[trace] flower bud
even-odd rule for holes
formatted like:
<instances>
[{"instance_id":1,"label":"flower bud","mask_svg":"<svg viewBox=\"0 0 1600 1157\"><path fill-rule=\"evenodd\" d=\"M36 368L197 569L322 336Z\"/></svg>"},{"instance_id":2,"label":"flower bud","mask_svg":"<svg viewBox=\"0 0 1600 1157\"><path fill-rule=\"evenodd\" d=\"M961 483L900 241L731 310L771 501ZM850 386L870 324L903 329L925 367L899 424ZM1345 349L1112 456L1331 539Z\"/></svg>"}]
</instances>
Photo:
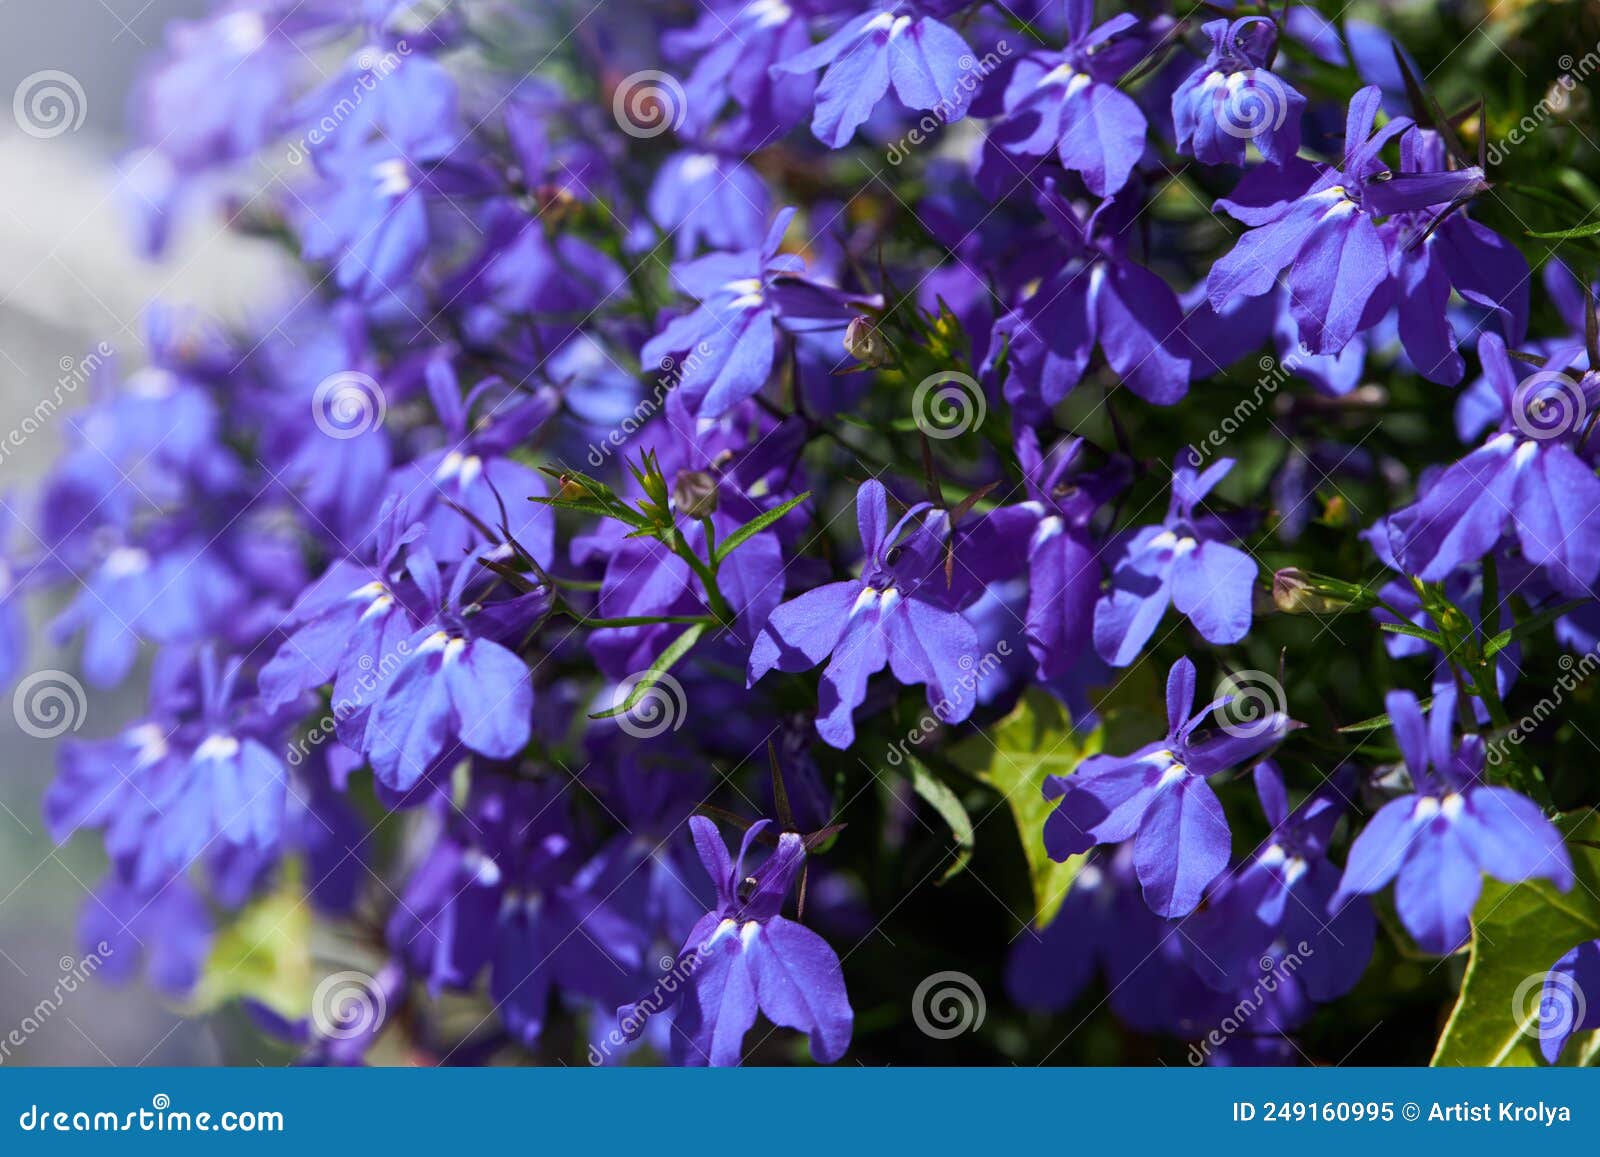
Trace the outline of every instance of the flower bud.
<instances>
[{"instance_id":1,"label":"flower bud","mask_svg":"<svg viewBox=\"0 0 1600 1157\"><path fill-rule=\"evenodd\" d=\"M844 347L850 355L866 366L879 367L889 364L892 360L887 344L877 330L872 319L865 316L857 316L848 323L843 340Z\"/></svg>"},{"instance_id":2,"label":"flower bud","mask_svg":"<svg viewBox=\"0 0 1600 1157\"><path fill-rule=\"evenodd\" d=\"M707 472L683 470L676 475L673 486L672 499L676 510L684 516L697 519L708 517L718 509L718 493L716 480Z\"/></svg>"}]
</instances>

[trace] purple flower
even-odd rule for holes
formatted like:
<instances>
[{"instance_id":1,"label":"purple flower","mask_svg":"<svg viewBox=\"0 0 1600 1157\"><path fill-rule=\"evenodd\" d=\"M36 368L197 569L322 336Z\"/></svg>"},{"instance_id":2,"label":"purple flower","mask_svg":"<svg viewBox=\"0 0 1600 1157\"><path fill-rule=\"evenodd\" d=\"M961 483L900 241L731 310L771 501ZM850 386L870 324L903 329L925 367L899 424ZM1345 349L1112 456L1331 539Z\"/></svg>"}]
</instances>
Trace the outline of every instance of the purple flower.
<instances>
[{"instance_id":1,"label":"purple flower","mask_svg":"<svg viewBox=\"0 0 1600 1157\"><path fill-rule=\"evenodd\" d=\"M1238 296L1259 296L1272 290L1285 266L1293 315L1310 350L1320 354L1338 353L1359 332L1376 323L1394 301L1389 259L1394 229L1380 231L1379 224L1391 215L1454 202L1486 187L1479 168L1450 172L1392 172L1380 155L1385 145L1414 126L1408 118L1395 118L1373 131L1382 93L1370 86L1353 96L1348 110L1343 165L1318 171L1305 161L1253 170L1230 197L1217 202L1217 206L1251 227L1231 252L1214 264L1206 282L1211 305L1220 311Z\"/></svg>"},{"instance_id":2,"label":"purple flower","mask_svg":"<svg viewBox=\"0 0 1600 1157\"><path fill-rule=\"evenodd\" d=\"M1191 367L1183 334L1183 315L1176 296L1160 278L1127 257L1128 232L1136 205L1134 201L1102 201L1084 221L1077 208L1056 193L1054 182L1047 180L1038 202L1060 238L1050 266L1052 270L1018 306L996 321L990 341L990 369L1004 350L1008 370L1004 394L1022 416L1031 420L1044 416L1079 383L1097 346L1121 380L1144 400L1165 406L1179 401L1188 389Z\"/></svg>"},{"instance_id":3,"label":"purple flower","mask_svg":"<svg viewBox=\"0 0 1600 1157\"><path fill-rule=\"evenodd\" d=\"M829 745L844 750L854 741L853 713L865 697L868 679L887 664L901 684L926 683L928 703L950 705L943 720L958 723L969 715L975 703L957 687L979 655L976 633L960 612L950 605L944 570L948 518L925 503L912 508L892 527L888 520L887 491L875 479L862 485L856 495L857 520L864 556L861 578L820 586L776 608L754 646L748 665L751 685L773 668L793 674L829 660L821 681L817 732Z\"/></svg>"},{"instance_id":4,"label":"purple flower","mask_svg":"<svg viewBox=\"0 0 1600 1157\"><path fill-rule=\"evenodd\" d=\"M1235 464L1231 458L1217 460L1201 474L1182 461L1175 465L1168 513L1161 525L1142 527L1127 538L1114 565L1110 588L1095 607L1094 638L1097 652L1113 666L1126 666L1136 658L1170 604L1185 615L1207 641L1219 644L1235 643L1249 633L1253 593L1259 569L1251 557L1223 540L1236 537L1220 517L1196 513L1196 507Z\"/></svg>"},{"instance_id":5,"label":"purple flower","mask_svg":"<svg viewBox=\"0 0 1600 1157\"><path fill-rule=\"evenodd\" d=\"M1213 20L1201 29L1213 42L1205 62L1179 85L1172 98L1172 110L1177 148L1208 164L1245 164L1247 142L1253 140L1265 161L1280 166L1298 153L1305 98L1269 70L1276 48L1277 28L1267 17L1253 16L1232 20Z\"/></svg>"},{"instance_id":6,"label":"purple flower","mask_svg":"<svg viewBox=\"0 0 1600 1157\"><path fill-rule=\"evenodd\" d=\"M687 988L675 993L674 1056L682 1064L724 1066L740 1064L743 1039L761 1011L774 1024L806 1033L814 1059L829 1064L843 1056L851 1041L853 1018L838 957L817 933L780 915L782 905L805 861L804 840L793 831L779 834L775 851L753 872L747 874L744 863L751 846L770 823L760 820L745 831L736 861L731 859L713 821L694 815L689 821L698 855L717 888L717 905L700 919L681 948L673 974L687 974ZM624 1023L641 1024L648 1007L642 1002L617 1010Z\"/></svg>"},{"instance_id":7,"label":"purple flower","mask_svg":"<svg viewBox=\"0 0 1600 1157\"><path fill-rule=\"evenodd\" d=\"M1600 940L1592 940L1575 946L1551 966L1542 989L1536 1030L1542 1053L1549 1064L1556 1064L1567 1042L1574 1033L1600 1028L1600 999L1594 999L1600 992Z\"/></svg>"},{"instance_id":8,"label":"purple flower","mask_svg":"<svg viewBox=\"0 0 1600 1157\"><path fill-rule=\"evenodd\" d=\"M380 113L372 115L374 135L366 138L361 122L353 122L313 157L325 184L316 190L302 213L303 253L308 260L332 262L338 286L369 302L406 292L434 237L428 200L489 188L488 177L474 166L460 132L455 81L435 62L421 55L410 56L376 88L385 96Z\"/></svg>"},{"instance_id":9,"label":"purple flower","mask_svg":"<svg viewBox=\"0 0 1600 1157\"><path fill-rule=\"evenodd\" d=\"M598 892L558 785L548 782L507 781L478 767L471 796L461 809L448 808L443 834L413 874L385 932L390 947L432 991L469 989L486 966L490 971L489 994L502 1021L516 1040L530 1046L542 1033L553 991L585 998L611 1008L626 997L642 966L645 936L610 905L608 892Z\"/></svg>"},{"instance_id":10,"label":"purple flower","mask_svg":"<svg viewBox=\"0 0 1600 1157\"><path fill-rule=\"evenodd\" d=\"M275 856L284 834L288 770L269 744L278 742L275 721L248 699L235 703L238 662L221 671L209 649L194 663L183 664L182 678L160 680L152 694L154 717L108 740L76 741L64 747L58 777L46 794L43 810L50 833L60 843L81 827L102 828L119 879L149 895L190 869L204 854L214 858L236 853L260 859Z\"/></svg>"},{"instance_id":11,"label":"purple flower","mask_svg":"<svg viewBox=\"0 0 1600 1157\"><path fill-rule=\"evenodd\" d=\"M1518 346L1526 335L1530 299L1528 263L1513 245L1451 205L1437 205L1398 215L1392 219L1399 236L1395 251L1398 332L1408 358L1426 379L1454 385L1464 376L1465 364L1458 351L1450 304L1452 289L1467 303L1499 319L1503 338ZM1445 169L1445 145L1436 133L1417 129L1401 139L1401 172L1407 174L1437 174Z\"/></svg>"},{"instance_id":12,"label":"purple flower","mask_svg":"<svg viewBox=\"0 0 1600 1157\"><path fill-rule=\"evenodd\" d=\"M816 107L811 128L818 139L833 148L844 147L886 94L891 83L901 104L910 109L938 109L944 121L960 120L965 114L974 90L962 80L974 68L971 50L959 34L904 0L895 0L853 18L824 41L773 66L774 74L802 74L828 68L816 91Z\"/></svg>"},{"instance_id":13,"label":"purple flower","mask_svg":"<svg viewBox=\"0 0 1600 1157\"><path fill-rule=\"evenodd\" d=\"M671 58L694 58L695 62L683 84L682 132L692 137L708 138L718 117L733 106L732 116L722 124L724 144L756 147L783 134L799 122L812 105L815 82L809 75L789 73L779 66L810 48L810 5L783 0L736 0L706 8L692 28L669 30L662 38L663 49Z\"/></svg>"},{"instance_id":14,"label":"purple flower","mask_svg":"<svg viewBox=\"0 0 1600 1157\"><path fill-rule=\"evenodd\" d=\"M1575 596L1586 595L1600 571L1600 481L1578 451L1584 434L1583 415L1600 394L1600 375L1589 373L1577 376L1554 370L1537 371L1519 382L1502 339L1485 333L1478 344L1485 375L1501 401L1505 415L1498 430L1485 444L1432 477L1416 502L1389 517L1389 534L1398 562L1425 581L1441 581L1458 568L1475 562L1496 547L1510 524L1527 563L1536 567L1560 590Z\"/></svg>"},{"instance_id":15,"label":"purple flower","mask_svg":"<svg viewBox=\"0 0 1600 1157\"><path fill-rule=\"evenodd\" d=\"M1093 26L1093 0L1066 0L1069 41L1060 52L1033 52L1019 60L1005 92L1005 118L994 130L993 141L1010 152L1040 157L1055 152L1064 168L1080 174L1089 190L1098 197L1107 197L1123 188L1144 150L1147 120L1135 101L1116 87L1118 80L1144 56L1146 42L1137 17L1124 12L1097 27Z\"/></svg>"},{"instance_id":16,"label":"purple flower","mask_svg":"<svg viewBox=\"0 0 1600 1157\"><path fill-rule=\"evenodd\" d=\"M1369 904L1349 901L1332 910L1329 903L1338 889L1339 871L1327 855L1334 828L1349 808L1344 795L1354 783L1352 774L1336 774L1291 813L1281 774L1269 759L1255 768L1255 785L1272 830L1251 857L1212 888L1205 907L1187 918L1184 935L1194 944L1193 965L1207 982L1224 991L1245 989L1262 970L1261 962L1267 953L1287 949L1298 956L1295 974L1310 999L1329 1002L1355 986L1370 960L1377 925Z\"/></svg>"},{"instance_id":17,"label":"purple flower","mask_svg":"<svg viewBox=\"0 0 1600 1157\"><path fill-rule=\"evenodd\" d=\"M1089 650L1095 605L1100 596L1102 573L1089 528L1090 521L1120 480L1073 473L1083 443L1081 439L1065 439L1042 456L1036 433L1026 428L1018 438L1017 452L1025 477L1030 511L1038 517L1028 544L1029 595L1026 616L1026 639L1041 679L1054 679L1069 673Z\"/></svg>"},{"instance_id":18,"label":"purple flower","mask_svg":"<svg viewBox=\"0 0 1600 1157\"><path fill-rule=\"evenodd\" d=\"M439 575L425 551L411 555L409 570L429 606L437 609L436 617L397 648L401 657L390 678L380 686L359 745L381 783L395 791L405 793L463 747L491 759L510 759L521 753L530 738L534 694L526 662L491 635L506 629L506 624L464 599L464 589L477 564L470 561L459 566L447 597L441 590Z\"/></svg>"},{"instance_id":19,"label":"purple flower","mask_svg":"<svg viewBox=\"0 0 1600 1157\"><path fill-rule=\"evenodd\" d=\"M770 211L770 196L759 175L733 157L705 151L683 151L669 158L661 167L651 188L648 204L652 218L666 231L675 235L675 254L680 260L689 258L704 245L720 250L745 250L761 244Z\"/></svg>"},{"instance_id":20,"label":"purple flower","mask_svg":"<svg viewBox=\"0 0 1600 1157\"><path fill-rule=\"evenodd\" d=\"M778 252L795 209L781 209L759 249L712 254L674 267L674 280L701 303L697 310L672 320L640 350L641 362L680 367L677 385L691 413L705 418L717 418L761 390L772 372L779 324L806 330L819 328L843 330L864 304L875 304L806 279L803 259Z\"/></svg>"},{"instance_id":21,"label":"purple flower","mask_svg":"<svg viewBox=\"0 0 1600 1157\"><path fill-rule=\"evenodd\" d=\"M1455 690L1447 686L1437 690L1426 722L1417 698L1407 691L1389 692L1384 701L1416 792L1390 801L1372 818L1353 844L1334 905L1353 895L1375 893L1396 877L1395 906L1401 921L1425 951L1446 955L1466 942L1484 871L1507 884L1541 876L1565 892L1573 883L1572 863L1560 834L1533 802L1511 789L1482 783L1486 746L1476 734L1454 743Z\"/></svg>"},{"instance_id":22,"label":"purple flower","mask_svg":"<svg viewBox=\"0 0 1600 1157\"><path fill-rule=\"evenodd\" d=\"M1231 841L1227 819L1206 777L1247 762L1278 741L1293 725L1286 715L1275 711L1240 727L1225 728L1219 733L1197 731L1203 721L1230 700L1221 698L1191 716L1196 685L1195 666L1185 657L1172 666L1166 688L1168 735L1125 756L1097 755L1085 759L1071 776L1049 776L1043 789L1046 799L1062 799L1044 823L1044 841L1051 858L1063 861L1097 845L1133 839L1136 871L1151 911L1166 917L1182 916L1193 910L1206 889L1227 866Z\"/></svg>"}]
</instances>

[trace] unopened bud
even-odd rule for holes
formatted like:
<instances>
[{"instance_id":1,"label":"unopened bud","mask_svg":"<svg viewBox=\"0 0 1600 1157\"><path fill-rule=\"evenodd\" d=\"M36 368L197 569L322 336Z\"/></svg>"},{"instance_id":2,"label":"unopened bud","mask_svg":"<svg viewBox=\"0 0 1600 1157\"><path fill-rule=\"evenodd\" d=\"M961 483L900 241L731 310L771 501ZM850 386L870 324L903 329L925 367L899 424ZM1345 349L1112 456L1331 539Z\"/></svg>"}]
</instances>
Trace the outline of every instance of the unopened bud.
<instances>
[{"instance_id":1,"label":"unopened bud","mask_svg":"<svg viewBox=\"0 0 1600 1157\"><path fill-rule=\"evenodd\" d=\"M698 519L708 517L718 509L718 492L716 479L706 472L683 470L675 476L671 498L677 511L687 517Z\"/></svg>"},{"instance_id":2,"label":"unopened bud","mask_svg":"<svg viewBox=\"0 0 1600 1157\"><path fill-rule=\"evenodd\" d=\"M877 330L871 318L864 316L857 316L848 323L843 340L844 347L850 355L866 366L877 367L888 365L892 360L887 344Z\"/></svg>"},{"instance_id":3,"label":"unopened bud","mask_svg":"<svg viewBox=\"0 0 1600 1157\"><path fill-rule=\"evenodd\" d=\"M1334 614L1348 609L1368 607L1376 605L1376 599L1362 586L1307 573L1296 567L1289 567L1277 571L1273 576L1272 593L1273 603L1280 612L1291 614Z\"/></svg>"}]
</instances>

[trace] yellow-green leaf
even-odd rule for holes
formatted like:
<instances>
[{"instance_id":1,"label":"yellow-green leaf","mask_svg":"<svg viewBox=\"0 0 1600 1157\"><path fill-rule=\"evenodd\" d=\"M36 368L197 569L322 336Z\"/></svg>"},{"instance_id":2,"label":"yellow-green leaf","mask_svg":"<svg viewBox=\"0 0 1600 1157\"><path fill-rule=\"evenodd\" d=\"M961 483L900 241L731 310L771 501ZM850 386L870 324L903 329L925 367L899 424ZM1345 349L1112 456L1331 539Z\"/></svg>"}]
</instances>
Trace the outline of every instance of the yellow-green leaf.
<instances>
[{"instance_id":1,"label":"yellow-green leaf","mask_svg":"<svg viewBox=\"0 0 1600 1157\"><path fill-rule=\"evenodd\" d=\"M1043 798L1042 789L1046 776L1071 774L1083 759L1100 751L1101 732L1075 733L1067 710L1049 694L1036 688L1028 690L1013 712L988 732L969 737L950 751L954 762L1003 795L1018 828L1032 883L1035 925L1042 930L1054 919L1084 857L1056 863L1045 851L1042 835L1044 821L1056 804Z\"/></svg>"},{"instance_id":2,"label":"yellow-green leaf","mask_svg":"<svg viewBox=\"0 0 1600 1157\"><path fill-rule=\"evenodd\" d=\"M246 906L235 919L218 933L204 972L190 1000L193 1012L208 1011L241 996L250 996L290 1019L306 1016L310 1010L313 987L313 970L310 950L313 916L297 872L290 861L277 888Z\"/></svg>"},{"instance_id":3,"label":"yellow-green leaf","mask_svg":"<svg viewBox=\"0 0 1600 1157\"><path fill-rule=\"evenodd\" d=\"M1577 882L1564 894L1542 879L1510 886L1486 879L1483 894L1475 910L1469 960L1459 998L1435 1051L1434 1066L1530 1066L1544 1064L1538 1034L1538 1016L1543 977L1553 963L1578 943L1600 937L1600 850L1571 841L1600 839L1600 820L1578 817L1559 824L1569 838ZM1570 1041L1562 1057L1563 1063L1578 1063L1600 1043L1595 1033Z\"/></svg>"}]
</instances>

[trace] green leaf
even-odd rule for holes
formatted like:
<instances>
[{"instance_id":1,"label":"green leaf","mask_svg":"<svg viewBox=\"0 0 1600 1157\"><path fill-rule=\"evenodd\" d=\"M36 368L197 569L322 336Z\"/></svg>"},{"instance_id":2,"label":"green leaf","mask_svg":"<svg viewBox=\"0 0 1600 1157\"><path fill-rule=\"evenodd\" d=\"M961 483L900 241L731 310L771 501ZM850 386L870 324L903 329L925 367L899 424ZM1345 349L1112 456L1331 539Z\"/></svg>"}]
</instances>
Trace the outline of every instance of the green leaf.
<instances>
[{"instance_id":1,"label":"green leaf","mask_svg":"<svg viewBox=\"0 0 1600 1157\"><path fill-rule=\"evenodd\" d=\"M1567 837L1578 881L1564 894L1542 879L1510 886L1486 879L1483 894L1475 910L1469 960L1458 1001L1440 1039L1432 1063L1439 1066L1532 1066L1544 1064L1536 1029L1543 978L1552 964L1577 944L1600 937L1600 851L1574 840L1600 838L1600 817L1584 816L1557 821ZM1562 1062L1571 1064L1594 1050L1595 1040L1583 1033L1584 1038L1569 1043Z\"/></svg>"},{"instance_id":2,"label":"green leaf","mask_svg":"<svg viewBox=\"0 0 1600 1157\"><path fill-rule=\"evenodd\" d=\"M690 626L672 642L650 668L635 681L627 697L622 703L603 711L589 714L589 719L601 719L610 718L630 712L648 692L665 677L672 667L692 648L706 628L706 623L697 623Z\"/></svg>"},{"instance_id":3,"label":"green leaf","mask_svg":"<svg viewBox=\"0 0 1600 1157\"><path fill-rule=\"evenodd\" d=\"M919 760L909 755L907 761L912 773L912 785L917 795L934 808L949 827L956 842L953 864L940 876L939 883L944 883L964 870L972 857L975 841L974 827L968 811L953 789L937 777Z\"/></svg>"},{"instance_id":4,"label":"green leaf","mask_svg":"<svg viewBox=\"0 0 1600 1157\"><path fill-rule=\"evenodd\" d=\"M1421 628L1407 622L1400 622L1380 621L1379 628L1384 631L1421 639L1441 648L1445 646L1444 640L1438 632Z\"/></svg>"},{"instance_id":5,"label":"green leaf","mask_svg":"<svg viewBox=\"0 0 1600 1157\"><path fill-rule=\"evenodd\" d=\"M1042 930L1054 919L1084 859L1076 856L1063 863L1052 860L1043 848L1042 825L1057 803L1043 798L1042 789L1046 776L1071 774L1085 757L1099 752L1103 733L1098 728L1089 734L1074 733L1070 716L1058 701L1041 689L1029 688L1013 712L987 732L967 738L949 752L953 761L1002 795L1016 823L1029 870L1033 894L1035 927Z\"/></svg>"},{"instance_id":6,"label":"green leaf","mask_svg":"<svg viewBox=\"0 0 1600 1157\"><path fill-rule=\"evenodd\" d=\"M1600 234L1600 221L1598 221L1566 230L1551 232L1530 232L1529 235L1536 238L1559 240L1584 238Z\"/></svg>"},{"instance_id":7,"label":"green leaf","mask_svg":"<svg viewBox=\"0 0 1600 1157\"><path fill-rule=\"evenodd\" d=\"M1336 729L1338 734L1357 734L1386 729L1392 727L1392 720L1389 714L1385 713ZM1432 706L1432 696L1419 701L1419 709L1425 712Z\"/></svg>"},{"instance_id":8,"label":"green leaf","mask_svg":"<svg viewBox=\"0 0 1600 1157\"><path fill-rule=\"evenodd\" d=\"M1513 626L1496 634L1484 644L1484 657L1487 661L1512 643L1540 631L1577 607L1583 605L1585 600L1574 600L1544 610Z\"/></svg>"},{"instance_id":9,"label":"green leaf","mask_svg":"<svg viewBox=\"0 0 1600 1157\"><path fill-rule=\"evenodd\" d=\"M713 557L713 563L719 565L738 547L755 535L766 529L811 497L809 491L762 514L740 527L731 534L718 546Z\"/></svg>"},{"instance_id":10,"label":"green leaf","mask_svg":"<svg viewBox=\"0 0 1600 1157\"><path fill-rule=\"evenodd\" d=\"M290 1019L304 1017L310 1011L313 987L312 936L312 909L304 893L298 861L287 861L279 886L252 902L218 933L200 979L186 1006L191 1015L211 1011L236 998L250 996Z\"/></svg>"}]
</instances>

